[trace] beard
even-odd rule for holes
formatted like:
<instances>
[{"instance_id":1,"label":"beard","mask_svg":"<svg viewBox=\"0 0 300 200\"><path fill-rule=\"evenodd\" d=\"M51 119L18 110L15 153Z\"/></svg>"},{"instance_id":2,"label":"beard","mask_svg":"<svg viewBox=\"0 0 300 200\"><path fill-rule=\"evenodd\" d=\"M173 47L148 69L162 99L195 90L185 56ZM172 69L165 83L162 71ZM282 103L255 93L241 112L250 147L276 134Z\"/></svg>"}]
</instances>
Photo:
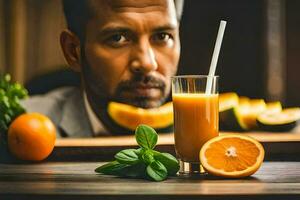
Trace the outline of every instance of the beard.
<instances>
[{"instance_id":1,"label":"beard","mask_svg":"<svg viewBox=\"0 0 300 200\"><path fill-rule=\"evenodd\" d=\"M90 94L90 100L93 101L93 104L100 108L105 108L110 101L114 101L123 103L143 108L151 108L158 107L163 104L166 100L170 91L170 89L166 87L166 83L160 78L154 76L154 75L138 73L134 74L131 79L119 82L114 91L113 94L109 94L109 90L105 88L103 82L103 78L96 76L88 62L84 54L84 51L82 51L82 73L84 85L86 92ZM101 76L105 76L104 74Z\"/></svg>"},{"instance_id":2,"label":"beard","mask_svg":"<svg viewBox=\"0 0 300 200\"><path fill-rule=\"evenodd\" d=\"M144 108L150 108L157 107L164 103L167 97L168 93L166 90L166 85L164 81L152 75L135 74L132 79L125 81L121 81L118 85L115 91L114 97L114 101L116 101Z\"/></svg>"}]
</instances>

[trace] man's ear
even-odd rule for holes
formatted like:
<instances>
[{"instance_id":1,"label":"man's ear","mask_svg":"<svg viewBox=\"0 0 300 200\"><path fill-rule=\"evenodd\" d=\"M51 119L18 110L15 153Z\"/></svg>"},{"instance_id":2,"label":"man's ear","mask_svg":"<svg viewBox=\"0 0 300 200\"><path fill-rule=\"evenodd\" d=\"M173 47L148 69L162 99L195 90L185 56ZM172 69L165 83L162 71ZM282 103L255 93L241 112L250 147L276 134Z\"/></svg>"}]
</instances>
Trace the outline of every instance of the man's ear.
<instances>
[{"instance_id":1,"label":"man's ear","mask_svg":"<svg viewBox=\"0 0 300 200\"><path fill-rule=\"evenodd\" d=\"M74 71L79 72L81 71L81 56L80 41L78 37L75 34L68 30L65 30L61 33L60 37L60 41L62 50L64 54L64 56L66 60L70 66Z\"/></svg>"}]
</instances>

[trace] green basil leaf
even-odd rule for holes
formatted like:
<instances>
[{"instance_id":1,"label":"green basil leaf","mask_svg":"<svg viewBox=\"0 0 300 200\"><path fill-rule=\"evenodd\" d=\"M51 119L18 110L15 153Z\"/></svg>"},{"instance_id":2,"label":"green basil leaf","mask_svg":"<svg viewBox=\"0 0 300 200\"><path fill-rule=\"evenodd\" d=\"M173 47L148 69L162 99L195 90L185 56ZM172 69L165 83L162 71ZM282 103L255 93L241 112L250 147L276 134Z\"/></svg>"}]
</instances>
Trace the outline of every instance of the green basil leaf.
<instances>
[{"instance_id":1,"label":"green basil leaf","mask_svg":"<svg viewBox=\"0 0 300 200\"><path fill-rule=\"evenodd\" d=\"M166 167L160 162L159 161L155 161L153 162L149 165L147 166L146 170L147 174L150 178L151 179L155 181L162 181L166 179L168 174Z\"/></svg>"},{"instance_id":2,"label":"green basil leaf","mask_svg":"<svg viewBox=\"0 0 300 200\"><path fill-rule=\"evenodd\" d=\"M154 161L155 161L153 154L153 150L149 149L148 149L144 151L142 155L142 159L144 163L148 165L150 164Z\"/></svg>"},{"instance_id":3,"label":"green basil leaf","mask_svg":"<svg viewBox=\"0 0 300 200\"><path fill-rule=\"evenodd\" d=\"M118 171L117 175L124 177L135 178L145 178L146 174L146 166L143 162L139 162L139 163L125 167Z\"/></svg>"},{"instance_id":4,"label":"green basil leaf","mask_svg":"<svg viewBox=\"0 0 300 200\"><path fill-rule=\"evenodd\" d=\"M136 140L140 147L147 149L153 149L155 146L157 142L158 138L158 136L156 132L153 128L146 125L139 125L136 129L135 134Z\"/></svg>"},{"instance_id":5,"label":"green basil leaf","mask_svg":"<svg viewBox=\"0 0 300 200\"><path fill-rule=\"evenodd\" d=\"M167 168L168 174L169 175L171 176L176 175L179 169L179 163L177 159L172 155L168 153L162 153L155 151L154 156L155 160L157 160L159 161Z\"/></svg>"},{"instance_id":6,"label":"green basil leaf","mask_svg":"<svg viewBox=\"0 0 300 200\"><path fill-rule=\"evenodd\" d=\"M155 161L148 165L146 170L148 177L152 180L157 181L161 181L166 179L168 174L166 167L160 162L159 161Z\"/></svg>"},{"instance_id":7,"label":"green basil leaf","mask_svg":"<svg viewBox=\"0 0 300 200\"><path fill-rule=\"evenodd\" d=\"M145 164L141 162L133 165L122 164L117 161L113 161L111 162L106 164L99 167L95 169L95 172L108 175L113 175L125 177L137 178L141 178L145 177L146 164L145 166Z\"/></svg>"},{"instance_id":8,"label":"green basil leaf","mask_svg":"<svg viewBox=\"0 0 300 200\"><path fill-rule=\"evenodd\" d=\"M95 172L109 175L118 175L118 171L122 170L122 169L127 167L130 166L126 164L122 164L117 161L113 161L111 162L110 162L99 167L95 169Z\"/></svg>"},{"instance_id":9,"label":"green basil leaf","mask_svg":"<svg viewBox=\"0 0 300 200\"><path fill-rule=\"evenodd\" d=\"M127 149L123 150L119 152L115 155L115 159L120 163L127 164L135 164L139 162L140 162L138 152L139 154L139 151L135 149Z\"/></svg>"}]
</instances>

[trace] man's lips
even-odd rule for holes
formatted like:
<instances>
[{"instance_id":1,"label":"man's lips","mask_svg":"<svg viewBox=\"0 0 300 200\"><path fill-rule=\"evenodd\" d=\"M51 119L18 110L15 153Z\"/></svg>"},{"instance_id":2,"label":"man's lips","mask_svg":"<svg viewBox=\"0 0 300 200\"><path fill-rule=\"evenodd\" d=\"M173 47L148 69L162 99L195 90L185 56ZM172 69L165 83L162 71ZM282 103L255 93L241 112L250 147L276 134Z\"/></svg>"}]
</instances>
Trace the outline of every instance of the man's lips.
<instances>
[{"instance_id":1,"label":"man's lips","mask_svg":"<svg viewBox=\"0 0 300 200\"><path fill-rule=\"evenodd\" d=\"M135 89L134 92L138 95L136 96L147 97L155 97L160 95L161 93L161 91L157 88L139 88L139 87Z\"/></svg>"},{"instance_id":2,"label":"man's lips","mask_svg":"<svg viewBox=\"0 0 300 200\"><path fill-rule=\"evenodd\" d=\"M159 87L152 86L146 85L137 85L134 87L127 88L125 89L124 87L123 94L124 96L133 98L136 97L156 98L157 98L161 97L162 93L162 89Z\"/></svg>"},{"instance_id":3,"label":"man's lips","mask_svg":"<svg viewBox=\"0 0 300 200\"><path fill-rule=\"evenodd\" d=\"M140 88L145 89L158 88L162 88L161 84L146 84L140 83L142 84L135 84L128 87L125 87L125 89L128 88L126 89L131 89Z\"/></svg>"}]
</instances>

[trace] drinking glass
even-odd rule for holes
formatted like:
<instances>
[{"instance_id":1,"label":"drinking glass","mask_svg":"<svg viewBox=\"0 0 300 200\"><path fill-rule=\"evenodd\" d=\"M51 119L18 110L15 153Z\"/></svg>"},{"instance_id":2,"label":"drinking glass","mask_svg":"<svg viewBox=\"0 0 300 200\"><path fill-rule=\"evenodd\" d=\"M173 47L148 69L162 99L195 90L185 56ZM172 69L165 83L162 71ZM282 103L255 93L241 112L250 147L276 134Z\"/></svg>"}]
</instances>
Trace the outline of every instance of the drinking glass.
<instances>
[{"instance_id":1,"label":"drinking glass","mask_svg":"<svg viewBox=\"0 0 300 200\"><path fill-rule=\"evenodd\" d=\"M199 174L204 173L204 171L199 160L199 152L204 143L214 137L218 136L219 132L219 111L218 88L218 76L194 75L184 75L180 76L176 76L172 77L172 94L174 114L174 126L175 148L177 157L180 163L180 167L179 174Z\"/></svg>"}]
</instances>

